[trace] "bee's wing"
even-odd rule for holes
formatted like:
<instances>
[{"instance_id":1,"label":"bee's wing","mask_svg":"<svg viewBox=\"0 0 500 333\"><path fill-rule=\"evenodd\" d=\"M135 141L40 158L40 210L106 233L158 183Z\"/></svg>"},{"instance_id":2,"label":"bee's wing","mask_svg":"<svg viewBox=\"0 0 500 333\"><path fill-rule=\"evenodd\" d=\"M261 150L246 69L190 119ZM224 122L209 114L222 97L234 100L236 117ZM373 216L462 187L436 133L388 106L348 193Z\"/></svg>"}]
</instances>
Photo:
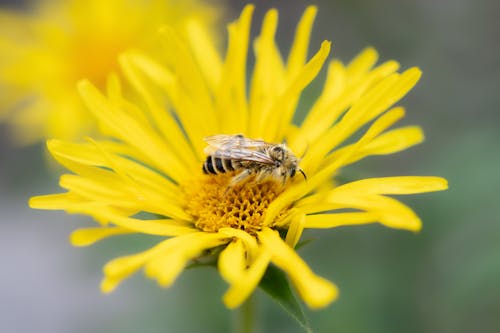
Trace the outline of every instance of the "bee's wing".
<instances>
[{"instance_id":1,"label":"bee's wing","mask_svg":"<svg viewBox=\"0 0 500 333\"><path fill-rule=\"evenodd\" d=\"M211 155L223 159L227 159L243 161L250 161L263 164L268 164L272 165L275 162L268 155L262 152L249 149L240 148L236 149L227 149L215 150L211 152Z\"/></svg>"},{"instance_id":2,"label":"bee's wing","mask_svg":"<svg viewBox=\"0 0 500 333\"><path fill-rule=\"evenodd\" d=\"M207 148L209 153L213 152L214 148L223 150L232 149L239 149L250 148L256 149L265 147L270 145L263 140L259 140L247 138L242 135L227 135L221 134L219 135L215 135L204 138L204 141L208 143L209 146Z\"/></svg>"}]
</instances>

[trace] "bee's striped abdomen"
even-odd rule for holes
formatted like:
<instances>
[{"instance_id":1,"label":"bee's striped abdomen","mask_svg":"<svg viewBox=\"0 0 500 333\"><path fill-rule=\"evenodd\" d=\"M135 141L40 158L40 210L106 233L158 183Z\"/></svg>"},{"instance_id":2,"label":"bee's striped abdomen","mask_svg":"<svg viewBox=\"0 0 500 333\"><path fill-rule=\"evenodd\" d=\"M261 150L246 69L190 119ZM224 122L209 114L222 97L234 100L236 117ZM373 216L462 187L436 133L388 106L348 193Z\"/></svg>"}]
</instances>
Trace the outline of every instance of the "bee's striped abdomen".
<instances>
[{"instance_id":1,"label":"bee's striped abdomen","mask_svg":"<svg viewBox=\"0 0 500 333\"><path fill-rule=\"evenodd\" d=\"M233 171L236 169L233 166L232 160L228 159L224 159L226 160L223 160L225 170L229 172L229 171Z\"/></svg>"},{"instance_id":2,"label":"bee's striped abdomen","mask_svg":"<svg viewBox=\"0 0 500 333\"><path fill-rule=\"evenodd\" d=\"M207 156L207 158L203 165L203 172L206 174L215 174L224 173L232 171L236 170L235 169L230 159L222 159L218 157L216 157L209 155L211 156Z\"/></svg>"}]
</instances>

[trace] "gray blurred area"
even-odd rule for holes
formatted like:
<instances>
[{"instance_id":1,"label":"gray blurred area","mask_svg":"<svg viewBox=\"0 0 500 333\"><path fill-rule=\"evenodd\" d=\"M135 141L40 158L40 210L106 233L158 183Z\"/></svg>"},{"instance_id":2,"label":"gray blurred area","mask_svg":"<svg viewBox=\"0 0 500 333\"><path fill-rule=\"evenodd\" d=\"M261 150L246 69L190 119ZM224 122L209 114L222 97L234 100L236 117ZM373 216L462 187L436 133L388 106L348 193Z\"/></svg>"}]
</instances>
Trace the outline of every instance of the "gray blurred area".
<instances>
[{"instance_id":1,"label":"gray blurred area","mask_svg":"<svg viewBox=\"0 0 500 333\"><path fill-rule=\"evenodd\" d=\"M450 183L449 191L401 198L415 209L424 222L424 229L418 234L384 228L378 225L309 232L303 237L317 239L299 252L317 273L337 283L341 292L340 298L324 310L309 313L314 332L384 333L388 332L437 333L500 332L500 221L498 208L500 180L500 45L498 38L500 31L500 2L495 0L397 1L342 0L314 2L320 6L311 44L311 53L326 39L333 41L333 55L347 62L366 46L375 46L383 61L396 58L404 69L418 65L423 71L423 78L401 103L408 111L403 124L420 124L426 132L426 143L393 156L370 158L350 168L342 176L348 179L395 175L436 175L446 177ZM17 148L9 138L8 129L0 124L0 260L0 332L62 333L67 332L224 332L230 330L233 315L224 308L220 299L226 287L215 270L206 268L186 271L171 289L163 290L139 274L126 281L111 296L99 293L102 265L111 258L147 248L156 239L127 237L109 240L84 249L70 247L66 237L78 226L91 225L87 217L69 216L62 213L30 210L26 203L30 196L58 191L56 172L48 169L43 145ZM255 33L267 8L277 7L280 14L279 38L283 53L289 49L295 25L309 1L262 1L256 1ZM300 328L275 304L259 291L261 332L301 332ZM301 103L303 109L311 103L321 85L320 80L308 88ZM244 2L231 0L227 21L237 16Z\"/></svg>"}]
</instances>

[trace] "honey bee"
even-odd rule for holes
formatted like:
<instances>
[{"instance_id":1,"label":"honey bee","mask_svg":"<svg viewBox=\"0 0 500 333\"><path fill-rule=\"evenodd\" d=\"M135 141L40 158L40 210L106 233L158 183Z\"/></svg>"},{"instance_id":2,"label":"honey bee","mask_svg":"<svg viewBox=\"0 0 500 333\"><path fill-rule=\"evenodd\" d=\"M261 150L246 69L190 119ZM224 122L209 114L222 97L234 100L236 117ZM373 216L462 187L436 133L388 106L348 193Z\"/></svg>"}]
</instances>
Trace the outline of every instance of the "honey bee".
<instances>
[{"instance_id":1,"label":"honey bee","mask_svg":"<svg viewBox=\"0 0 500 333\"><path fill-rule=\"evenodd\" d=\"M203 172L206 174L217 174L235 171L239 172L230 181L229 188L246 180L251 176L255 174L255 182L261 182L270 179L277 181L281 181L283 186L290 179L294 177L298 170L306 180L305 172L298 166L299 160L288 148L285 144L278 144L268 143L262 140L252 139L245 137L241 134L235 135L226 135L222 134L207 137L203 139L208 145L204 151L207 156L206 160L203 165Z\"/></svg>"}]
</instances>

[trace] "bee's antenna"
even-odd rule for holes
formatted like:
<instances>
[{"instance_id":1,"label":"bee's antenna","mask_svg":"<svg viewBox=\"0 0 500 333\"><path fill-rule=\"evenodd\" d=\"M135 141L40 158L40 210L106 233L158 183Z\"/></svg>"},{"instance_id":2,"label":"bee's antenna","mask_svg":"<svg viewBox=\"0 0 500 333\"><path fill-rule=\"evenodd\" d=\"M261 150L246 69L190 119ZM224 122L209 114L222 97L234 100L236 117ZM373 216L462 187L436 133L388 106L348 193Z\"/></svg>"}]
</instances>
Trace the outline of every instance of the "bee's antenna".
<instances>
[{"instance_id":1,"label":"bee's antenna","mask_svg":"<svg viewBox=\"0 0 500 333\"><path fill-rule=\"evenodd\" d=\"M302 169L299 168L298 170L303 176L306 181L307 181L307 177L305 173Z\"/></svg>"}]
</instances>

